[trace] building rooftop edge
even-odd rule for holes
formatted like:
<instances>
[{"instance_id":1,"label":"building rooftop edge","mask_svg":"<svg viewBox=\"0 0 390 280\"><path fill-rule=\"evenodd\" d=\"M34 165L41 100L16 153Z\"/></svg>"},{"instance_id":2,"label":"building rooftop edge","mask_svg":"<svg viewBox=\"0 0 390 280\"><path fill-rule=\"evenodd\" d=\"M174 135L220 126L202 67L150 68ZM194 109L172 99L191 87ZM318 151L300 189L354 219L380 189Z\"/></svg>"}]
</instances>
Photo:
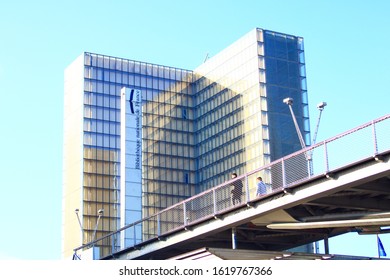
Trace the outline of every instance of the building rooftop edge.
<instances>
[{"instance_id":1,"label":"building rooftop edge","mask_svg":"<svg viewBox=\"0 0 390 280\"><path fill-rule=\"evenodd\" d=\"M172 69L180 70L193 73L202 65L205 63L203 63L199 64L195 69L185 69L185 68L166 65L159 64L151 62L142 61L134 59L121 57L105 54L93 52L85 51L83 51L77 58L73 60L73 61L77 60L80 56L91 55L107 57L118 59L125 60L137 63L144 64L155 65L161 67L174 68ZM241 36L236 40L227 46L222 49L212 57L216 56L223 51L233 45L238 41L243 38L247 36L251 33L259 31L281 35L294 37L303 39L303 37L286 33L255 27L248 32Z\"/></svg>"}]
</instances>

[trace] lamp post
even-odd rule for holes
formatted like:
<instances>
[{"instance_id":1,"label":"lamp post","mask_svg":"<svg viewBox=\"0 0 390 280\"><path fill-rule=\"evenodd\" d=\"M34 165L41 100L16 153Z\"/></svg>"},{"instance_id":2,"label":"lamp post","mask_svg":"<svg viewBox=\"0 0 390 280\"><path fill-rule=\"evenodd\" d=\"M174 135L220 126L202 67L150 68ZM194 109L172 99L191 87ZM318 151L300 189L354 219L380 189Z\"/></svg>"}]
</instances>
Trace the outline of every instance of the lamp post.
<instances>
[{"instance_id":1,"label":"lamp post","mask_svg":"<svg viewBox=\"0 0 390 280\"><path fill-rule=\"evenodd\" d=\"M103 215L104 209L99 209L98 212L98 217L97 221L92 237L92 243L95 239L96 233L99 223L101 216Z\"/></svg>"},{"instance_id":2,"label":"lamp post","mask_svg":"<svg viewBox=\"0 0 390 280\"><path fill-rule=\"evenodd\" d=\"M289 97L284 99L283 98L283 103L287 104L290 110L291 115L295 126L302 149L303 149L307 146L306 145L301 132L298 125L297 121L292 108L293 100L293 98Z\"/></svg>"},{"instance_id":3,"label":"lamp post","mask_svg":"<svg viewBox=\"0 0 390 280\"><path fill-rule=\"evenodd\" d=\"M322 112L327 104L326 102L322 102L317 105L317 109L319 110L319 115L317 121L316 129L314 134L313 141L312 145L314 145L316 143L317 133L318 135L318 130L322 114Z\"/></svg>"},{"instance_id":4,"label":"lamp post","mask_svg":"<svg viewBox=\"0 0 390 280\"><path fill-rule=\"evenodd\" d=\"M284 99L283 98L283 103L287 104L289 107L292 118L299 138L302 149L306 147L302 134L300 130L295 116L292 108L293 102L293 98L289 97ZM317 121L316 128L313 139L312 144L313 146L316 142L316 140L318 132L320 122L322 114L322 112L327 104L326 102L322 102L317 105L317 109L319 110L319 115Z\"/></svg>"},{"instance_id":5,"label":"lamp post","mask_svg":"<svg viewBox=\"0 0 390 280\"><path fill-rule=\"evenodd\" d=\"M78 222L80 227L82 239L82 244L84 244L83 240L84 238L84 231L79 215L79 209L77 209L79 208L75 209L75 213L77 217Z\"/></svg>"},{"instance_id":6,"label":"lamp post","mask_svg":"<svg viewBox=\"0 0 390 280\"><path fill-rule=\"evenodd\" d=\"M289 107L290 111L295 127L296 131L298 135L299 139L302 149L306 148L306 145L303 138L302 134L300 130L295 116L292 107L293 102L293 98L289 97L288 97L284 99L283 98L283 103L287 104ZM319 110L319 114L313 139L312 144L313 145L315 144L318 132L320 122L322 114L322 112L327 104L326 102L322 102L317 105L317 109ZM305 154L306 159L308 162L309 176L311 176L313 172L312 163L312 158L313 150L312 150ZM318 241L317 241L315 242L314 243L315 253L318 253Z\"/></svg>"}]
</instances>

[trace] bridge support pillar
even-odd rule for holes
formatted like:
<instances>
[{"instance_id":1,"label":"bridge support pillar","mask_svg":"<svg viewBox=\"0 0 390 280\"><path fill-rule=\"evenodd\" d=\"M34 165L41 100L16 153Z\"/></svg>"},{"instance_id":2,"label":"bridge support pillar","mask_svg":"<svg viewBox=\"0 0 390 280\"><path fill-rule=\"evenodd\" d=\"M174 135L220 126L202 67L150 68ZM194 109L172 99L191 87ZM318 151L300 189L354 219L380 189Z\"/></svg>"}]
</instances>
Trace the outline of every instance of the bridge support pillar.
<instances>
[{"instance_id":1,"label":"bridge support pillar","mask_svg":"<svg viewBox=\"0 0 390 280\"><path fill-rule=\"evenodd\" d=\"M232 230L232 249L236 249L237 247L236 241L236 237L237 231L235 227L233 227Z\"/></svg>"},{"instance_id":2,"label":"bridge support pillar","mask_svg":"<svg viewBox=\"0 0 390 280\"><path fill-rule=\"evenodd\" d=\"M329 243L328 236L326 236L325 235L324 240L325 254L329 254Z\"/></svg>"}]
</instances>

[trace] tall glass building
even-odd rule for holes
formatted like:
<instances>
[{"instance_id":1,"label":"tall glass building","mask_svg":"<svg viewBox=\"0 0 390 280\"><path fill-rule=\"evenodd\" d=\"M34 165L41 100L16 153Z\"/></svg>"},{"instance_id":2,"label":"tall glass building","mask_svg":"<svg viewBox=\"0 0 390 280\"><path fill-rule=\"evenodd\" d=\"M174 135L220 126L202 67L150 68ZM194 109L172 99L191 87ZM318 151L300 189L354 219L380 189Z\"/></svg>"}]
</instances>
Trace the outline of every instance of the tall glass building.
<instances>
[{"instance_id":1,"label":"tall glass building","mask_svg":"<svg viewBox=\"0 0 390 280\"><path fill-rule=\"evenodd\" d=\"M242 174L300 149L300 143L288 107L281 101L288 96L294 98L294 111L306 143L310 145L310 136L303 38L261 29L255 29L195 69L188 70L91 53L83 53L65 71L65 81L63 197L63 254L65 258L72 255L73 249L128 224L146 217L195 194L228 180L232 172ZM145 224L140 230L145 237L151 225ZM77 218L74 209L78 209Z\"/></svg>"}]
</instances>

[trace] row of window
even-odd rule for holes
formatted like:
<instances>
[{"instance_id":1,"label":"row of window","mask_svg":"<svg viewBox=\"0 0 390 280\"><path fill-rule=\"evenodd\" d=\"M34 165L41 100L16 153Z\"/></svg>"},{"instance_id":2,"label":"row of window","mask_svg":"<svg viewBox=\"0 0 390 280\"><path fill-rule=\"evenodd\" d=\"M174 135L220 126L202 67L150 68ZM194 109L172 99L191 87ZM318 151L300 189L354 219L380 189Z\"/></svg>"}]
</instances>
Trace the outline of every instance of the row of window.
<instances>
[{"instance_id":1,"label":"row of window","mask_svg":"<svg viewBox=\"0 0 390 280\"><path fill-rule=\"evenodd\" d=\"M112 148L112 149L116 148L120 148L120 137L117 135L113 135L94 133L84 132L84 137L83 144L89 146L95 146L99 147Z\"/></svg>"},{"instance_id":2,"label":"row of window","mask_svg":"<svg viewBox=\"0 0 390 280\"><path fill-rule=\"evenodd\" d=\"M165 155L172 156L182 156L186 157L193 158L195 157L194 146L189 145L189 143L185 142L181 144L177 143L172 143L164 141L144 140L143 143L143 152L148 153L165 156Z\"/></svg>"},{"instance_id":3,"label":"row of window","mask_svg":"<svg viewBox=\"0 0 390 280\"><path fill-rule=\"evenodd\" d=\"M143 126L143 130L144 138L148 139L152 139L156 138L160 139L165 136L160 136L160 131L167 131L166 133L180 132L180 131L189 133L194 131L194 123L190 121L186 121L181 119L176 119L168 117L164 117L157 115L146 115L143 119L145 123ZM97 116L101 116L101 119L89 118L84 118L84 132L91 132L114 135L120 135L120 123L113 121L104 120L104 116L96 114ZM192 141L193 136L188 136L189 138L183 141ZM100 111L103 115L104 109L99 109L98 112ZM178 136L173 138L179 138Z\"/></svg>"},{"instance_id":4,"label":"row of window","mask_svg":"<svg viewBox=\"0 0 390 280\"><path fill-rule=\"evenodd\" d=\"M193 97L189 95L185 94L170 92L160 92L160 91L145 89L147 90L142 90L143 106L149 106L144 111L149 113L153 113L163 108L161 114L168 114L171 109L177 107L181 108L185 108L190 111L193 106ZM120 97L115 95L111 95L100 93L84 91L84 104L103 107L116 109L120 109Z\"/></svg>"},{"instance_id":5,"label":"row of window","mask_svg":"<svg viewBox=\"0 0 390 280\"><path fill-rule=\"evenodd\" d=\"M242 128L239 126L242 122L242 112L238 112L235 114L231 114L219 120L216 120L214 124L209 125L203 129L200 127L197 134L198 138L196 142L202 145L207 143L205 142L210 140L210 138L216 137L220 137L226 141L233 139L242 134ZM200 126L206 122L200 121Z\"/></svg>"},{"instance_id":6,"label":"row of window","mask_svg":"<svg viewBox=\"0 0 390 280\"><path fill-rule=\"evenodd\" d=\"M119 190L119 170L117 167L114 171L110 173L115 173L115 175L109 174L109 175L93 173L84 173L83 184L83 186L88 187L93 187L98 188L115 190Z\"/></svg>"},{"instance_id":7,"label":"row of window","mask_svg":"<svg viewBox=\"0 0 390 280\"><path fill-rule=\"evenodd\" d=\"M194 159L192 159L178 155L179 156L161 155L157 155L150 153L143 153L143 159L142 157L143 166L145 173L143 176L146 178L150 178L152 176L157 176L158 172L161 172L162 169L171 171L176 170L195 170L195 163ZM151 173L153 170L156 171L155 175Z\"/></svg>"},{"instance_id":8,"label":"row of window","mask_svg":"<svg viewBox=\"0 0 390 280\"><path fill-rule=\"evenodd\" d=\"M180 174L176 174L173 184L170 180L161 181L163 180L153 180L144 178L142 186L143 186L143 193L151 193L162 194L166 193L170 195L182 195L186 196L191 194L195 194L195 191L193 187L195 175L195 172L187 172L185 171Z\"/></svg>"},{"instance_id":9,"label":"row of window","mask_svg":"<svg viewBox=\"0 0 390 280\"><path fill-rule=\"evenodd\" d=\"M113 176L113 181L115 175L116 177L119 173L119 164L112 162L94 160L84 159L83 168L83 172L88 173L94 173L104 175L109 175ZM113 183L114 181L110 182Z\"/></svg>"},{"instance_id":10,"label":"row of window","mask_svg":"<svg viewBox=\"0 0 390 280\"><path fill-rule=\"evenodd\" d=\"M211 165L216 162L220 161L224 161L228 160L230 156L239 152L243 149L243 140L244 139L240 138L229 142L229 143L221 145L221 146L209 152L202 155L197 158L198 164L198 168L202 168Z\"/></svg>"},{"instance_id":11,"label":"row of window","mask_svg":"<svg viewBox=\"0 0 390 280\"><path fill-rule=\"evenodd\" d=\"M174 131L166 131L156 130L159 136L160 137L154 137L150 139L149 137L145 136L143 146L144 144L144 151L155 151L159 150L159 154L183 155L193 157L194 152L191 148L194 144L194 138L192 135ZM95 147L99 147L109 149L120 149L120 135L114 135L98 133L93 133L85 131L84 134L84 139L83 143L86 147L90 146ZM159 141L157 146L148 144L148 140ZM232 135L238 135L237 133Z\"/></svg>"},{"instance_id":12,"label":"row of window","mask_svg":"<svg viewBox=\"0 0 390 280\"><path fill-rule=\"evenodd\" d=\"M183 117L181 118L176 118L171 116L163 115L155 114L157 115L148 114L144 114L143 119L144 128L145 127L149 128L174 130L186 132L194 132L194 121L186 119L190 117L189 115L193 116L192 113L182 108L181 113ZM175 110L180 116L180 110Z\"/></svg>"},{"instance_id":13,"label":"row of window","mask_svg":"<svg viewBox=\"0 0 390 280\"><path fill-rule=\"evenodd\" d=\"M120 96L120 91L124 86L129 87L135 87L141 90L143 96L143 100L150 101L157 101L159 98L159 102L169 103L172 95L180 96L184 96L188 95L189 99L185 101L187 104L182 102L181 105L188 106L192 106L193 100L190 88L188 84L182 83L176 83L174 87L168 88L154 89L146 85L142 85L141 82L133 84L127 84L121 83L121 84L85 79L84 84L84 90L87 92L110 95L113 96ZM177 103L172 102L175 106Z\"/></svg>"},{"instance_id":14,"label":"row of window","mask_svg":"<svg viewBox=\"0 0 390 280\"><path fill-rule=\"evenodd\" d=\"M145 121L148 125L153 126L153 122L157 120L155 119L161 120L161 118L167 118L170 122L171 118L176 118L175 121L182 121L179 119L185 119L192 120L195 118L193 109L187 107L162 103L148 102L143 104L143 113L146 117Z\"/></svg>"},{"instance_id":15,"label":"row of window","mask_svg":"<svg viewBox=\"0 0 390 280\"><path fill-rule=\"evenodd\" d=\"M230 106L234 106L234 108L240 107L241 104L240 99L241 94L239 94L230 90L224 90L219 93L209 97L208 96L208 95L204 94L203 97L208 97L200 103L196 107L197 115L201 117L202 116L215 109L221 106L223 107ZM233 111L235 109L231 108L229 110L224 112L224 113ZM202 99L198 99L199 101Z\"/></svg>"},{"instance_id":16,"label":"row of window","mask_svg":"<svg viewBox=\"0 0 390 280\"><path fill-rule=\"evenodd\" d=\"M163 91L167 91L180 92L190 94L192 93L192 87L189 83L182 81L171 80L149 76L146 76L138 74L132 74L119 72L103 69L89 68L85 68L85 72L84 75L85 79L92 83L97 82L109 83L116 84L129 85L138 87L147 88Z\"/></svg>"},{"instance_id":17,"label":"row of window","mask_svg":"<svg viewBox=\"0 0 390 280\"><path fill-rule=\"evenodd\" d=\"M218 107L223 106L228 103L232 102L238 98L243 99L239 105L244 104L244 105L253 101L261 95L265 95L266 88L264 84L260 84L256 83L250 87L245 88L245 90L239 91L234 91L230 89L232 88L227 89L227 88L217 93L213 94L208 91L203 92L202 99L197 98L197 102L201 101L196 107L197 111L197 115L200 116Z\"/></svg>"},{"instance_id":18,"label":"row of window","mask_svg":"<svg viewBox=\"0 0 390 280\"><path fill-rule=\"evenodd\" d=\"M270 154L270 141L265 139L268 137L268 129L264 127L246 133L243 141L246 141L244 146L239 138L235 138L235 140L228 142L226 138L220 137L216 137L204 144L198 146L198 151L201 159L203 157L205 162L212 162L227 157L231 154L240 150L245 146L248 152L246 160L259 156L260 151L263 153ZM251 150L256 149L253 151Z\"/></svg>"},{"instance_id":19,"label":"row of window","mask_svg":"<svg viewBox=\"0 0 390 280\"><path fill-rule=\"evenodd\" d=\"M299 65L296 63L290 63L285 61L267 58L266 63L267 67L266 71L267 79L267 84L276 84L287 87L294 88L300 90L301 88L301 81L305 81L305 77L300 75L304 73L304 65Z\"/></svg>"},{"instance_id":20,"label":"row of window","mask_svg":"<svg viewBox=\"0 0 390 280\"><path fill-rule=\"evenodd\" d=\"M226 162L227 165L215 164L198 172L199 179L201 183L199 191L203 191L212 188L221 184L231 179L231 173L235 172L240 175L246 173L246 165L244 162L240 162L239 155L234 157L239 159L234 161L238 165L233 165L232 163ZM219 171L220 173L213 173ZM216 177L215 174L219 174Z\"/></svg>"},{"instance_id":21,"label":"row of window","mask_svg":"<svg viewBox=\"0 0 390 280\"><path fill-rule=\"evenodd\" d=\"M104 68L126 72L138 73L144 75L149 75L162 78L176 80L185 80L192 81L192 71L165 66L136 61L117 58L95 54L89 53L85 54L84 62L85 66L88 66Z\"/></svg>"},{"instance_id":22,"label":"row of window","mask_svg":"<svg viewBox=\"0 0 390 280\"><path fill-rule=\"evenodd\" d=\"M254 68L256 67L251 68L247 67L247 71L237 72L239 73L233 72L230 76L218 78L218 80L212 83L201 90L196 92L197 104L201 104L203 102L208 102L208 99L213 98L220 92L226 90L226 89L230 91L235 95L239 93L243 94L249 88L255 85L258 85L259 82L265 82L265 70ZM229 96L226 97L229 98Z\"/></svg>"},{"instance_id":23,"label":"row of window","mask_svg":"<svg viewBox=\"0 0 390 280\"><path fill-rule=\"evenodd\" d=\"M184 157L179 155L175 156L170 155L162 156L157 156L152 153L143 153L143 159L144 171L143 178L148 179L152 178L162 180L169 180L169 178L176 182L194 183L193 181L189 181L189 178L181 178L183 170L195 170L195 160ZM84 186L94 186L100 188L107 188L118 189L119 180L119 172L120 164L111 162L94 160L88 159L84 159L83 171L84 173Z\"/></svg>"},{"instance_id":24,"label":"row of window","mask_svg":"<svg viewBox=\"0 0 390 280\"><path fill-rule=\"evenodd\" d=\"M87 132L92 132L104 134L116 135L120 135L120 123L116 122L104 121L95 119L85 118L84 119L84 131Z\"/></svg>"},{"instance_id":25,"label":"row of window","mask_svg":"<svg viewBox=\"0 0 390 280\"><path fill-rule=\"evenodd\" d=\"M235 105L239 102L230 102L225 105L227 106L222 106L217 108L213 111L209 112L206 114L201 116L197 122L197 131L201 132L202 130L206 129L210 129L215 130L216 133L220 132L226 129L231 126L239 123L243 120L242 115L243 117L242 107ZM223 125L219 127L218 125Z\"/></svg>"},{"instance_id":26,"label":"row of window","mask_svg":"<svg viewBox=\"0 0 390 280\"><path fill-rule=\"evenodd\" d=\"M83 199L84 201L95 202L99 202L112 203L116 204L119 203L120 198L119 196L119 192L118 190L104 189L93 187L91 187L85 186ZM96 213L92 213L95 214L96 216Z\"/></svg>"},{"instance_id":27,"label":"row of window","mask_svg":"<svg viewBox=\"0 0 390 280\"><path fill-rule=\"evenodd\" d=\"M144 193L144 203L145 207L150 208L155 208L159 209L156 211L162 210L170 206L178 203L184 200L185 199L190 197L190 192L188 191L183 194L180 190L180 186L179 185L176 194L178 195L167 196L169 195L162 194L148 193ZM186 196L185 193L189 193ZM163 217L161 221L164 221Z\"/></svg>"},{"instance_id":28,"label":"row of window","mask_svg":"<svg viewBox=\"0 0 390 280\"><path fill-rule=\"evenodd\" d=\"M119 160L119 149L112 150L107 148L103 149L98 149L94 147L95 148L84 147L84 158L86 159L97 160L114 162L118 162Z\"/></svg>"},{"instance_id":29,"label":"row of window","mask_svg":"<svg viewBox=\"0 0 390 280\"><path fill-rule=\"evenodd\" d=\"M274 57L292 61L298 61L304 64L303 53L303 39L301 38L273 32L266 32L264 40L265 44L265 55L268 57Z\"/></svg>"},{"instance_id":30,"label":"row of window","mask_svg":"<svg viewBox=\"0 0 390 280\"><path fill-rule=\"evenodd\" d=\"M84 118L102 120L109 121L113 122L114 121L120 122L120 111L117 109L108 108L102 107L97 107L88 105L84 105Z\"/></svg>"},{"instance_id":31,"label":"row of window","mask_svg":"<svg viewBox=\"0 0 390 280\"><path fill-rule=\"evenodd\" d=\"M242 77L247 75L240 72L251 71L255 70L247 65L251 65L255 61L255 67L256 69L258 65L256 60L257 52L257 44L250 43L244 48L236 49L236 51L228 53L229 52L223 52L214 60L207 64L205 64L199 67L202 74L207 72L207 77L215 81L225 77L233 76ZM201 79L196 82L196 92L200 91L210 83L206 79ZM247 66L249 70L244 70ZM237 78L238 81L240 78Z\"/></svg>"},{"instance_id":32,"label":"row of window","mask_svg":"<svg viewBox=\"0 0 390 280\"><path fill-rule=\"evenodd\" d=\"M151 180L154 182L161 184L170 184L174 185L191 184L195 184L195 177L193 173L188 170L176 169L169 169L157 167L147 168L144 173L148 173L142 178L146 180ZM163 187L159 190L164 193L166 191Z\"/></svg>"},{"instance_id":33,"label":"row of window","mask_svg":"<svg viewBox=\"0 0 390 280\"><path fill-rule=\"evenodd\" d=\"M158 128L152 128L148 129L144 129L143 132L143 139L148 140L157 141L161 141L169 143L183 144L192 145L194 144L194 139L193 134L180 131L170 130Z\"/></svg>"}]
</instances>

